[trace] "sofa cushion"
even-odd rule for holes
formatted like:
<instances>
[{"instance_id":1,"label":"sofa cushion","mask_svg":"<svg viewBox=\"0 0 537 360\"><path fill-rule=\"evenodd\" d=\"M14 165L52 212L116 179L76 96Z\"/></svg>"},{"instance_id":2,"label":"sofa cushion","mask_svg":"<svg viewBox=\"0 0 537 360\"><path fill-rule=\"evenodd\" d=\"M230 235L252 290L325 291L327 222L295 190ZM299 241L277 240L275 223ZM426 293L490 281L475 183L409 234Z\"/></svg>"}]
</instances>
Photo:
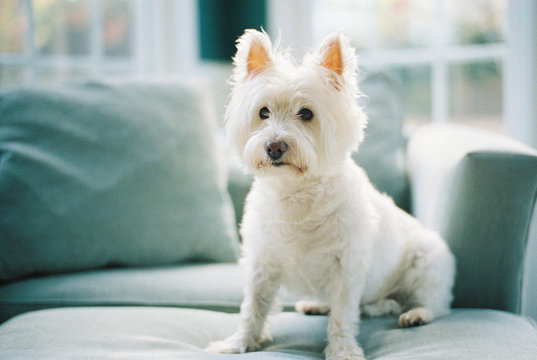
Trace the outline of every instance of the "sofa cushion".
<instances>
[{"instance_id":1,"label":"sofa cushion","mask_svg":"<svg viewBox=\"0 0 537 360\"><path fill-rule=\"evenodd\" d=\"M206 110L211 108L202 88L181 83L131 81L119 83L92 82L43 88L32 88L0 94L0 281L33 274L53 273L103 267L108 265L137 266L168 264L195 259L215 261L236 261L238 252L232 205L226 190L226 170L217 146L215 118Z\"/></svg>"},{"instance_id":2,"label":"sofa cushion","mask_svg":"<svg viewBox=\"0 0 537 360\"><path fill-rule=\"evenodd\" d=\"M0 326L0 358L7 359L144 359L308 359L324 359L323 350L326 345L327 318L323 316L307 316L295 313L283 313L269 317L274 340L263 345L262 351L240 355L225 355L208 353L203 350L211 341L220 340L232 334L237 328L239 315L197 310L162 308L117 308L74 308L38 311L21 315ZM455 310L452 315L439 319L428 325L406 329L398 329L396 318L376 318L362 321L359 340L368 359L520 359L534 359L537 352L537 330L528 320L513 314L490 310Z\"/></svg>"},{"instance_id":3,"label":"sofa cushion","mask_svg":"<svg viewBox=\"0 0 537 360\"><path fill-rule=\"evenodd\" d=\"M409 207L409 183L406 172L405 156L406 142L402 129L403 119L401 100L393 80L383 72L373 72L360 79L360 90L366 95L359 99L368 117L368 124L365 131L366 136L358 151L353 156L357 163L364 168L372 182L379 190L390 195L398 206L408 211Z\"/></svg>"},{"instance_id":4,"label":"sofa cushion","mask_svg":"<svg viewBox=\"0 0 537 360\"><path fill-rule=\"evenodd\" d=\"M77 306L125 306L129 305L146 306L167 306L190 307L228 312L238 312L243 294L244 275L237 264L222 263L218 264L195 264L147 268L124 268L97 270L24 279L5 284L0 289L0 323L19 313L46 308Z\"/></svg>"},{"instance_id":5,"label":"sofa cushion","mask_svg":"<svg viewBox=\"0 0 537 360\"><path fill-rule=\"evenodd\" d=\"M20 313L42 309L61 307L88 306L169 306L210 310L225 312L239 312L242 300L245 281L245 275L241 267L235 263L194 263L181 265L146 268L122 268L97 270L22 279L5 284L0 288L0 323ZM282 291L278 299L285 310L293 310L295 299Z\"/></svg>"}]
</instances>

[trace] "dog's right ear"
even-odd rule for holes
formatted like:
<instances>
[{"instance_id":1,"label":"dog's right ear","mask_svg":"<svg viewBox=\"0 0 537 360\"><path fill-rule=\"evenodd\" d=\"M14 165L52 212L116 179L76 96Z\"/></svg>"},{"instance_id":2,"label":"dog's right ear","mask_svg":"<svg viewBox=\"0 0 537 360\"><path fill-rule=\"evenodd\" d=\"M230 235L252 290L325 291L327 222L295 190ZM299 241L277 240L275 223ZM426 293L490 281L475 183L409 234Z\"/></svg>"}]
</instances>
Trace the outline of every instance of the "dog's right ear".
<instances>
[{"instance_id":1,"label":"dog's right ear","mask_svg":"<svg viewBox=\"0 0 537 360\"><path fill-rule=\"evenodd\" d=\"M234 69L234 74L233 76L234 82L238 82L247 78L252 78L264 71L272 62L271 53L272 55L272 45L269 37L266 33L251 29L247 29L244 33L237 41L237 53L233 59Z\"/></svg>"}]
</instances>

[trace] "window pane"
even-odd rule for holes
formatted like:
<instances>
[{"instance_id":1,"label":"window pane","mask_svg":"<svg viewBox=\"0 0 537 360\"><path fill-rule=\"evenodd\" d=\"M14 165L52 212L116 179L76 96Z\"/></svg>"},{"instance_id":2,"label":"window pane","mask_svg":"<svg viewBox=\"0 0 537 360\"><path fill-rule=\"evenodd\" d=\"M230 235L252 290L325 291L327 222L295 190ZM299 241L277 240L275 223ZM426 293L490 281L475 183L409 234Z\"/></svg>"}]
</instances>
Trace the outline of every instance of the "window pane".
<instances>
[{"instance_id":1,"label":"window pane","mask_svg":"<svg viewBox=\"0 0 537 360\"><path fill-rule=\"evenodd\" d=\"M104 2L103 17L103 42L105 55L110 56L131 56L131 31L132 11L128 0L113 0Z\"/></svg>"},{"instance_id":2,"label":"window pane","mask_svg":"<svg viewBox=\"0 0 537 360\"><path fill-rule=\"evenodd\" d=\"M475 0L471 1L465 0L457 0L453 1L449 1L447 6L449 23L451 24L451 30L450 35L452 44L478 44L502 42L505 37L504 31L505 27L507 11L507 0Z\"/></svg>"},{"instance_id":3,"label":"window pane","mask_svg":"<svg viewBox=\"0 0 537 360\"><path fill-rule=\"evenodd\" d=\"M0 53L20 53L24 52L24 38L27 27L27 20L24 15L23 4L23 0L2 0L0 3Z\"/></svg>"},{"instance_id":4,"label":"window pane","mask_svg":"<svg viewBox=\"0 0 537 360\"><path fill-rule=\"evenodd\" d=\"M406 123L413 124L422 124L431 121L432 116L431 107L431 67L427 65L421 65L419 66L409 66L392 68L391 72L398 81L400 85L400 92L402 96L402 103L404 114L404 119Z\"/></svg>"},{"instance_id":5,"label":"window pane","mask_svg":"<svg viewBox=\"0 0 537 360\"><path fill-rule=\"evenodd\" d=\"M35 16L36 28L35 40L38 51L43 54L62 54L81 55L88 54L90 49L90 8L88 0L33 0L33 7Z\"/></svg>"},{"instance_id":6,"label":"window pane","mask_svg":"<svg viewBox=\"0 0 537 360\"><path fill-rule=\"evenodd\" d=\"M342 28L351 39L354 46L359 50L375 48L393 48L416 47L430 45L432 41L434 21L434 10L435 2L427 0L316 0L313 7L313 24L314 38L319 39L331 32Z\"/></svg>"},{"instance_id":7,"label":"window pane","mask_svg":"<svg viewBox=\"0 0 537 360\"><path fill-rule=\"evenodd\" d=\"M483 63L453 64L449 68L450 94L450 116L452 121L468 123L488 128L492 130L496 130L501 131L502 105L502 87L501 64L494 62L485 62Z\"/></svg>"},{"instance_id":8,"label":"window pane","mask_svg":"<svg viewBox=\"0 0 537 360\"><path fill-rule=\"evenodd\" d=\"M435 2L427 0L416 1L408 0L377 0L378 12L378 18L380 45L383 48L395 48L425 46L432 43L433 29L433 19Z\"/></svg>"},{"instance_id":9,"label":"window pane","mask_svg":"<svg viewBox=\"0 0 537 360\"><path fill-rule=\"evenodd\" d=\"M20 66L0 65L0 89L2 89L19 86L24 83L24 69Z\"/></svg>"},{"instance_id":10,"label":"window pane","mask_svg":"<svg viewBox=\"0 0 537 360\"><path fill-rule=\"evenodd\" d=\"M315 0L313 7L313 14L312 25L313 37L318 41L330 33L339 29L343 29L348 37L351 39L352 44L358 51L367 48L373 36L371 32L374 27L375 17L367 5L368 2L364 0Z\"/></svg>"}]
</instances>

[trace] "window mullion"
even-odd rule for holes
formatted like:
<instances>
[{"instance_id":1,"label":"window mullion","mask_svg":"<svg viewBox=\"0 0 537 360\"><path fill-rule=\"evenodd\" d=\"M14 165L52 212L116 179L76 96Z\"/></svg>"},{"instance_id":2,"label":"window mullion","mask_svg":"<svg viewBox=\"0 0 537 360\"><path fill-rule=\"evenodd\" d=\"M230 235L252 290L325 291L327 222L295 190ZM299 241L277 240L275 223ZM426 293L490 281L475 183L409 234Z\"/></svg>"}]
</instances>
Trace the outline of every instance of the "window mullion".
<instances>
[{"instance_id":1,"label":"window mullion","mask_svg":"<svg viewBox=\"0 0 537 360\"><path fill-rule=\"evenodd\" d=\"M509 55L505 57L504 66L503 101L504 123L505 129L508 134L532 146L537 147L537 122L536 118L537 108L537 68L536 64L537 56L537 47L535 35L537 34L537 3L533 0L520 0L508 2L508 15L507 50Z\"/></svg>"},{"instance_id":2,"label":"window mullion","mask_svg":"<svg viewBox=\"0 0 537 360\"><path fill-rule=\"evenodd\" d=\"M96 76L102 74L104 50L102 38L103 22L102 0L91 0L90 17L90 51L91 67L90 71L91 75Z\"/></svg>"},{"instance_id":3,"label":"window mullion","mask_svg":"<svg viewBox=\"0 0 537 360\"><path fill-rule=\"evenodd\" d=\"M447 42L446 23L445 15L446 5L445 0L436 0L435 5L435 36L433 36L433 47L435 54L433 58L431 83L432 95L432 103L431 105L433 122L442 123L446 122L449 117L449 109L448 105L449 99L449 83L447 69L448 65L446 61L445 46Z\"/></svg>"},{"instance_id":4,"label":"window mullion","mask_svg":"<svg viewBox=\"0 0 537 360\"><path fill-rule=\"evenodd\" d=\"M31 84L35 82L36 73L35 64L37 55L38 56L35 45L35 19L33 7L32 0L24 0L24 12L26 16L27 20L27 29L25 35L25 53L23 63L24 61L24 83Z\"/></svg>"}]
</instances>

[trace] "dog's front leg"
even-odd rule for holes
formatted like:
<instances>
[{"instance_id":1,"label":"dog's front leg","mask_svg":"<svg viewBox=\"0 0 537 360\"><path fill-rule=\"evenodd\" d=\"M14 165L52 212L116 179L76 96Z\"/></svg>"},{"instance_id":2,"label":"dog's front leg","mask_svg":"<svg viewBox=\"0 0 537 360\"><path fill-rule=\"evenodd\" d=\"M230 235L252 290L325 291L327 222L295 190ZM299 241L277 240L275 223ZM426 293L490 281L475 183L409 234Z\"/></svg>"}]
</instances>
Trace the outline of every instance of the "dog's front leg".
<instances>
[{"instance_id":1,"label":"dog's front leg","mask_svg":"<svg viewBox=\"0 0 537 360\"><path fill-rule=\"evenodd\" d=\"M263 340L265 340L263 332L266 319L280 285L280 276L278 271L268 269L261 266L255 268L252 266L249 272L249 277L247 285L245 289L245 296L241 305L239 329L232 335L224 340L211 343L207 349L209 351L219 353L241 353L258 350Z\"/></svg>"},{"instance_id":2,"label":"dog's front leg","mask_svg":"<svg viewBox=\"0 0 537 360\"><path fill-rule=\"evenodd\" d=\"M331 310L327 328L328 344L325 353L327 360L360 360L365 359L363 352L356 341L356 337L358 332L359 311L359 305L361 289L356 288L356 282L348 278L349 275L342 271L337 271L334 277L335 281L331 287Z\"/></svg>"}]
</instances>

